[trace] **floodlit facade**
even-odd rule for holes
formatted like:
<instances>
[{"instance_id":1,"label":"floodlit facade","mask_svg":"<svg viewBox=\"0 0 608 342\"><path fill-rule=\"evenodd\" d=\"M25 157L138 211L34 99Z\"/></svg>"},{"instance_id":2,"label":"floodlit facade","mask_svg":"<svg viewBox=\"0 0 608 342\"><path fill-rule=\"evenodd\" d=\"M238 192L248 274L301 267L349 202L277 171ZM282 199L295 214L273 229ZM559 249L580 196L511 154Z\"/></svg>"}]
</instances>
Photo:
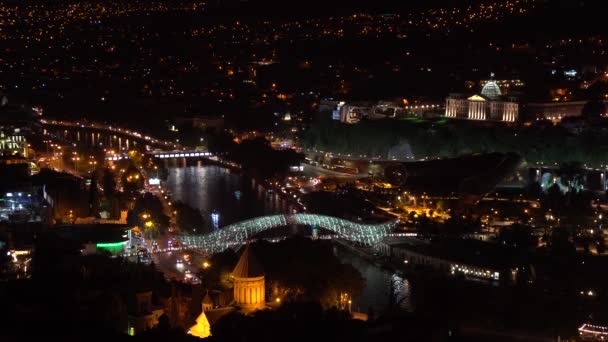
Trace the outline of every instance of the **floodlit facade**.
<instances>
[{"instance_id":1,"label":"floodlit facade","mask_svg":"<svg viewBox=\"0 0 608 342\"><path fill-rule=\"evenodd\" d=\"M234 301L236 305L248 310L261 309L265 307L265 277L261 266L251 251L249 245L247 245L233 271L234 283Z\"/></svg>"},{"instance_id":2,"label":"floodlit facade","mask_svg":"<svg viewBox=\"0 0 608 342\"><path fill-rule=\"evenodd\" d=\"M481 94L477 94L467 97L460 94L451 94L446 100L446 105L445 116L448 118L472 120L485 121L516 122L519 118L519 103L516 97L510 96L503 96L499 86L494 81L489 81L482 87Z\"/></svg>"},{"instance_id":3,"label":"floodlit facade","mask_svg":"<svg viewBox=\"0 0 608 342\"><path fill-rule=\"evenodd\" d=\"M6 129L2 128L0 131L0 155L5 156L12 156L19 155L25 158L29 157L28 156L28 152L27 141L20 129Z\"/></svg>"}]
</instances>

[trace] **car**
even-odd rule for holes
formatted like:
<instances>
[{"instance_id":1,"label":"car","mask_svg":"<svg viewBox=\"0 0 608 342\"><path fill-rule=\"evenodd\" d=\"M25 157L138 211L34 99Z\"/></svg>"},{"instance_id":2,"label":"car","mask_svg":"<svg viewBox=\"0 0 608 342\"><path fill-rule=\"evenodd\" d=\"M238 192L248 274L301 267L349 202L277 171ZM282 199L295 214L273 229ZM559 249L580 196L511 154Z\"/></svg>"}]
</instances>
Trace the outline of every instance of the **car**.
<instances>
[{"instance_id":1,"label":"car","mask_svg":"<svg viewBox=\"0 0 608 342\"><path fill-rule=\"evenodd\" d=\"M144 254L139 257L139 261L144 264L148 265L152 263L152 259L148 253Z\"/></svg>"}]
</instances>

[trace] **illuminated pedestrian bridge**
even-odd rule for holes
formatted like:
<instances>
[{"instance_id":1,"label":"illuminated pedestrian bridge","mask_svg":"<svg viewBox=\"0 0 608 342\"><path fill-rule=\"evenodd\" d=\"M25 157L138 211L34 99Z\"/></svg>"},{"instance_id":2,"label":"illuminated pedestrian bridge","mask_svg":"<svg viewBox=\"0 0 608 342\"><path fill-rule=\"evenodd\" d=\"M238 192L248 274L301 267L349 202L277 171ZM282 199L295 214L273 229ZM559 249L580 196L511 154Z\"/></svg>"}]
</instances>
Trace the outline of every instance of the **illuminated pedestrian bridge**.
<instances>
[{"instance_id":1,"label":"illuminated pedestrian bridge","mask_svg":"<svg viewBox=\"0 0 608 342\"><path fill-rule=\"evenodd\" d=\"M181 236L180 240L189 247L212 253L221 251L242 244L257 234L270 229L294 225L309 226L326 229L342 238L369 245L379 242L394 230L397 220L378 224L365 224L334 217L314 214L293 214L291 215L273 215L260 217L235 223L209 234L199 235Z\"/></svg>"}]
</instances>

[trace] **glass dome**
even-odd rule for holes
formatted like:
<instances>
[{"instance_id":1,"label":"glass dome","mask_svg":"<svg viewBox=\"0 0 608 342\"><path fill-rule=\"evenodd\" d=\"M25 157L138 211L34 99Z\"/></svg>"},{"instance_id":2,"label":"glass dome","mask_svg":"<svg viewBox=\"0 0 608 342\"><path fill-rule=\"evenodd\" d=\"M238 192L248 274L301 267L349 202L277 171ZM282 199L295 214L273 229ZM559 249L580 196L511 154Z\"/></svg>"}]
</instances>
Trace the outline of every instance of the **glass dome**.
<instances>
[{"instance_id":1,"label":"glass dome","mask_svg":"<svg viewBox=\"0 0 608 342\"><path fill-rule=\"evenodd\" d=\"M482 95L489 98L494 98L498 97L502 95L501 92L500 88L496 82L494 81L488 81L483 87L481 91L481 95Z\"/></svg>"}]
</instances>

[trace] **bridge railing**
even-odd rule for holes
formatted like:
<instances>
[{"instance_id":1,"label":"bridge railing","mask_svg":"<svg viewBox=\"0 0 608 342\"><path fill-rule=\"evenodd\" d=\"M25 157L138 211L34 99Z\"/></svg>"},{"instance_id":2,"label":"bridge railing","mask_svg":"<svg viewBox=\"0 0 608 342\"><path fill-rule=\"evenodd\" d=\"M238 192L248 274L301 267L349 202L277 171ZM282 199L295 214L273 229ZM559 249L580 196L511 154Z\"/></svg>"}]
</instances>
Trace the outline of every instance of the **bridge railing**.
<instances>
[{"instance_id":1,"label":"bridge railing","mask_svg":"<svg viewBox=\"0 0 608 342\"><path fill-rule=\"evenodd\" d=\"M397 221L392 221L376 224L367 224L356 222L334 217L314 214L294 214L292 215L273 215L261 217L239 222L232 224L212 233L204 235L198 235L180 236L181 241L189 247L202 249L211 252L221 251L236 245L240 245L244 241L248 240L254 235L273 228L288 226L292 224L312 226L317 226L329 230L346 239L369 245L374 244L380 241L386 236L392 233L396 225Z\"/></svg>"}]
</instances>

